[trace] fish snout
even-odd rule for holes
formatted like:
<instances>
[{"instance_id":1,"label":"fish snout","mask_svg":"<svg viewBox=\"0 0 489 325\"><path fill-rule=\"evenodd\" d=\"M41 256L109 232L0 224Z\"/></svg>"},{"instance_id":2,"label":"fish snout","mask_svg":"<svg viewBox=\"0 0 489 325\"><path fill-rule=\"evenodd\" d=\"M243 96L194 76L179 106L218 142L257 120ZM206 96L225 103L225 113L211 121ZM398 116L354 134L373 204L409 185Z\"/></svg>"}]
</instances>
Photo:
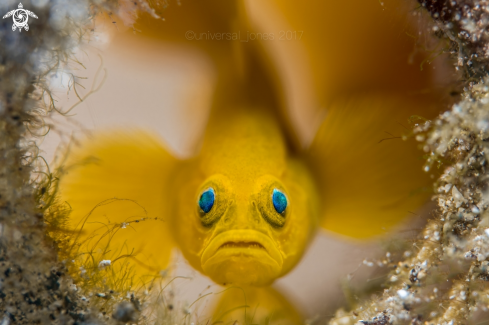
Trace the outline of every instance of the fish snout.
<instances>
[{"instance_id":1,"label":"fish snout","mask_svg":"<svg viewBox=\"0 0 489 325\"><path fill-rule=\"evenodd\" d=\"M266 232L267 226L260 214L253 200L249 205L230 204L230 205L225 214L223 215L221 225L219 225L222 229L229 230L256 230L262 232Z\"/></svg>"}]
</instances>

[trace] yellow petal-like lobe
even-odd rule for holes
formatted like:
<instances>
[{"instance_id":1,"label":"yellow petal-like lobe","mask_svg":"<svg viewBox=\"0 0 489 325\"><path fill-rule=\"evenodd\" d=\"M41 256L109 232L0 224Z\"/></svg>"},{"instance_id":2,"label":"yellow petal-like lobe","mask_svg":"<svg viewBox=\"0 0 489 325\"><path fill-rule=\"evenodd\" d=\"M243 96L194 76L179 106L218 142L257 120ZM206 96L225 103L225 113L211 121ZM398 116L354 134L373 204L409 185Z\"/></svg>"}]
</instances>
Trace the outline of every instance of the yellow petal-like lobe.
<instances>
[{"instance_id":1,"label":"yellow petal-like lobe","mask_svg":"<svg viewBox=\"0 0 489 325\"><path fill-rule=\"evenodd\" d=\"M66 166L66 172L61 179L60 188L60 197L70 205L72 209L69 219L70 228L74 230L69 254L82 266L105 268L108 260L115 275L120 270L133 272L133 280L139 283L147 282L168 266L171 250L174 245L168 228L169 224L167 211L169 201L168 196L172 189L167 186L166 179L173 169L176 161L155 138L142 132L115 132L108 135L97 136L80 150L75 150Z\"/></svg>"},{"instance_id":2,"label":"yellow petal-like lobe","mask_svg":"<svg viewBox=\"0 0 489 325\"><path fill-rule=\"evenodd\" d=\"M309 158L321 188L322 224L324 228L341 234L358 238L365 238L383 233L428 201L431 190L429 174L422 171L423 152L417 148L418 145L413 137L404 142L401 136L409 133L409 117L413 114L425 115L430 113L422 103L405 101L400 97L390 97L384 94L380 96L373 95L339 101L329 107L326 117L310 149Z\"/></svg>"},{"instance_id":3,"label":"yellow petal-like lobe","mask_svg":"<svg viewBox=\"0 0 489 325\"><path fill-rule=\"evenodd\" d=\"M256 31L274 36L273 40L260 38L265 54L270 63L267 68L273 71L276 77L275 84L281 88L280 96L290 115L291 123L302 138L303 144L307 146L315 135L318 114L336 100L359 93L370 92L402 92L404 97L420 99L437 98L435 83L436 74L441 72L440 65L433 71L433 65L426 64L421 72L420 65L430 54L426 48L428 41L418 39L417 28L422 27L417 17L412 15L415 4L400 0L367 1L363 0L343 1L323 1L315 0L300 2L289 0L251 1L246 1L251 24Z\"/></svg>"},{"instance_id":4,"label":"yellow petal-like lobe","mask_svg":"<svg viewBox=\"0 0 489 325\"><path fill-rule=\"evenodd\" d=\"M423 57L414 55L415 41L411 35L416 35L417 21L413 21L406 13L415 7L401 0L373 1L310 1L301 3L291 0L272 0L268 2L286 24L284 33L277 35L278 40L291 50L295 47L302 46L313 77L315 92L321 96L321 101L339 93L356 92L374 88L381 89L422 89L431 85L431 74L427 69L420 71L419 64ZM292 64L299 64L292 59ZM270 46L276 45L271 42Z\"/></svg>"},{"instance_id":5,"label":"yellow petal-like lobe","mask_svg":"<svg viewBox=\"0 0 489 325\"><path fill-rule=\"evenodd\" d=\"M262 288L246 287L231 287L223 292L213 314L213 323L218 323L231 324L235 323L246 324L281 324L286 325L299 324L303 324L302 317L289 301L278 292L271 287Z\"/></svg>"},{"instance_id":6,"label":"yellow petal-like lobe","mask_svg":"<svg viewBox=\"0 0 489 325\"><path fill-rule=\"evenodd\" d=\"M224 1L220 0L210 0L208 1L189 1L178 5L172 4L166 8L156 7L157 12L165 19L156 19L147 13L142 13L136 22L134 28L145 37L149 37L156 41L161 41L181 46L190 50L196 50L203 53L212 60L214 65L221 73L234 74L240 69L236 65L236 56L240 56L239 42L226 40L231 33L239 32L242 14L241 1L235 0Z\"/></svg>"}]
</instances>

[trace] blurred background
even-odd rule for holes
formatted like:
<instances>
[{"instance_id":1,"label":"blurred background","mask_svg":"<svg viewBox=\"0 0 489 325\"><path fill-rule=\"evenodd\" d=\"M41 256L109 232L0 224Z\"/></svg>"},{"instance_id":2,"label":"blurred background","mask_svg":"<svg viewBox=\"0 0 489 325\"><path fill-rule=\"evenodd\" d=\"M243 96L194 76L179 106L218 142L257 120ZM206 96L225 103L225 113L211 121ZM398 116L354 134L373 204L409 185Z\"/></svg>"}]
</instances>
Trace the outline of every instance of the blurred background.
<instances>
[{"instance_id":1,"label":"blurred background","mask_svg":"<svg viewBox=\"0 0 489 325\"><path fill-rule=\"evenodd\" d=\"M284 104L303 147L310 142L330 103L340 96L350 96L367 91L401 93L411 100L439 105L450 100L444 91L453 78L443 59L434 60L439 55L436 42L420 32L426 27L415 2L394 0L312 1L298 5L294 0L245 0L243 10L248 18L247 23L238 27L239 38L232 40L211 39L223 25L219 22L228 13L221 0L203 4L188 0L170 2L156 10L161 20L142 13L133 28L124 27L132 18L116 19L112 16L98 17L88 46L78 49L77 60L51 76L59 109L64 111L83 100L65 115L53 115L50 120L54 126L41 145L43 155L49 162L59 160L62 149L70 142L75 143L94 132L113 129L142 128L158 133L177 157L189 157L198 150L201 137L205 128L217 81L229 62L228 54L243 43L258 42L273 68ZM345 302L344 293L350 280L356 286L364 285L381 274L374 260L385 257L379 238L366 241L357 241L321 230L313 240L301 263L289 274L274 284L308 319L328 317L339 306ZM175 252L174 274L190 278L175 281L175 292L184 300L192 302L213 283L187 265L179 253ZM429 206L412 213L409 220L381 241L388 242L390 236L413 236L426 217Z\"/></svg>"}]
</instances>

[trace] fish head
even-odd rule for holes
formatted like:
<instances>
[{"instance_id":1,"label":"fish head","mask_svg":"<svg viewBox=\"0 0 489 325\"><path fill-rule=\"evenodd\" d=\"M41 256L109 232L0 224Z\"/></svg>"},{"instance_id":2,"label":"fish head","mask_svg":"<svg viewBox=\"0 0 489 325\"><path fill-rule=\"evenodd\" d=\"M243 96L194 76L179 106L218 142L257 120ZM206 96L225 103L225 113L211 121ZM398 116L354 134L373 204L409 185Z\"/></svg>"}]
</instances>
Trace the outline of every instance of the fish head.
<instances>
[{"instance_id":1,"label":"fish head","mask_svg":"<svg viewBox=\"0 0 489 325\"><path fill-rule=\"evenodd\" d=\"M300 161L287 157L286 153L276 145L260 154L260 148L246 150L247 154L243 155L237 151L230 154L222 155L214 164L220 164L219 168L210 168L207 159L203 164L200 159L182 171L181 191L177 195L175 217L174 235L184 255L192 266L219 284L234 284L260 286L268 285L291 270L299 261L316 227L316 216L314 204L316 194L312 179L304 165ZM219 154L219 150L213 150L212 161ZM240 149L247 148L244 144Z\"/></svg>"}]
</instances>

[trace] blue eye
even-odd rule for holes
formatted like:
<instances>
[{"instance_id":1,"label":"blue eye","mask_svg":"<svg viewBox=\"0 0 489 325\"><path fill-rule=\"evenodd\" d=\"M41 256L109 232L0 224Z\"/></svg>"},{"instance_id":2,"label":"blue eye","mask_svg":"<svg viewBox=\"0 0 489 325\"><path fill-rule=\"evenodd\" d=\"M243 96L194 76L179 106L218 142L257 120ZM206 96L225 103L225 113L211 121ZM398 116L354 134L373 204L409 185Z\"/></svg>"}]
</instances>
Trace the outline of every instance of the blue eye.
<instances>
[{"instance_id":1,"label":"blue eye","mask_svg":"<svg viewBox=\"0 0 489 325\"><path fill-rule=\"evenodd\" d=\"M213 188L209 188L202 193L199 199L199 206L204 213L208 213L212 208L214 204L215 200L215 193Z\"/></svg>"},{"instance_id":2,"label":"blue eye","mask_svg":"<svg viewBox=\"0 0 489 325\"><path fill-rule=\"evenodd\" d=\"M287 207L288 201L287 203L287 199L284 193L283 193L277 189L274 189L273 192L272 196L272 200L275 210L280 214L284 212Z\"/></svg>"}]
</instances>

